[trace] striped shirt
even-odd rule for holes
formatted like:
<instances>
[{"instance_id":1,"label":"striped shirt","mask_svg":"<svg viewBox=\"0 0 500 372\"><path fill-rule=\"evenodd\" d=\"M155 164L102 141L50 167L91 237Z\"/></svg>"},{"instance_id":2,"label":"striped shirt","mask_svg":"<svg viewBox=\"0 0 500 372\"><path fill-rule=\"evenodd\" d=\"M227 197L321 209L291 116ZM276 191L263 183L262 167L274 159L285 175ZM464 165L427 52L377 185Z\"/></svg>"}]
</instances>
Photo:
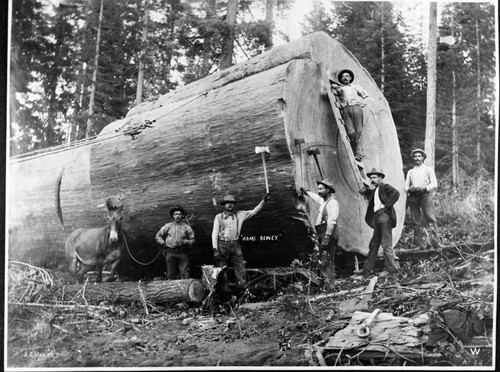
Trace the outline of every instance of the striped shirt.
<instances>
[{"instance_id":1,"label":"striped shirt","mask_svg":"<svg viewBox=\"0 0 500 372\"><path fill-rule=\"evenodd\" d=\"M265 202L261 201L253 210L231 212L225 211L216 215L214 222L212 234L212 244L214 249L218 247L218 240L238 240L240 235L243 222L257 214L263 209Z\"/></svg>"},{"instance_id":2,"label":"striped shirt","mask_svg":"<svg viewBox=\"0 0 500 372\"><path fill-rule=\"evenodd\" d=\"M156 240L159 244L168 248L177 248L186 245L192 245L195 240L194 232L192 228L186 223L181 221L180 223L175 222L171 222L166 224L160 229L156 235Z\"/></svg>"},{"instance_id":3,"label":"striped shirt","mask_svg":"<svg viewBox=\"0 0 500 372\"><path fill-rule=\"evenodd\" d=\"M327 224L327 229L325 235L331 235L333 231L334 226L337 224L337 220L339 216L339 203L332 196L326 201L316 193L307 190L307 195L313 200L320 205L318 214L316 222L316 226L326 222Z\"/></svg>"}]
</instances>

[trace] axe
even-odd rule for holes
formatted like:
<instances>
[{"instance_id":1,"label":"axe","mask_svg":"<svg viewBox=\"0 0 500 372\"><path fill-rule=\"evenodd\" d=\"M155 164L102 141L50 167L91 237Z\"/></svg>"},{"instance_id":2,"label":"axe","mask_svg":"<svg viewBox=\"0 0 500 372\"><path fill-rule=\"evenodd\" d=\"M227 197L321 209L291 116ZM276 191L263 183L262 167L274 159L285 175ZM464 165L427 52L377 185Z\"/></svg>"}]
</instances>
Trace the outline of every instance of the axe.
<instances>
[{"instance_id":1,"label":"axe","mask_svg":"<svg viewBox=\"0 0 500 372\"><path fill-rule=\"evenodd\" d=\"M260 153L262 158L263 164L264 172L266 187L266 192L269 193L269 188L267 174L265 158L265 152L270 153L269 148L267 147L255 147L255 153L258 154Z\"/></svg>"},{"instance_id":2,"label":"axe","mask_svg":"<svg viewBox=\"0 0 500 372\"><path fill-rule=\"evenodd\" d=\"M307 152L308 155L312 155L314 157L318 170L320 174L320 177L323 179L322 173L320 167L319 162L317 158L317 155L321 154L320 153L319 149L311 149L307 150Z\"/></svg>"}]
</instances>

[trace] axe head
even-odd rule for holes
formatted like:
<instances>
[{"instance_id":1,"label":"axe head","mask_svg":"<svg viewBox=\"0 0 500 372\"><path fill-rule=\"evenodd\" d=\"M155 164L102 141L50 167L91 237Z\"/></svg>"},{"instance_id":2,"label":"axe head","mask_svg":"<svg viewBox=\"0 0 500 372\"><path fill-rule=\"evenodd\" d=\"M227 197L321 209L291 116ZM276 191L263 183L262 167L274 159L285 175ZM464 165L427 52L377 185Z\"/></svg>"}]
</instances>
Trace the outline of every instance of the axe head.
<instances>
[{"instance_id":1,"label":"axe head","mask_svg":"<svg viewBox=\"0 0 500 372\"><path fill-rule=\"evenodd\" d=\"M265 152L270 153L269 149L266 145L266 147L255 147L255 153L257 154Z\"/></svg>"},{"instance_id":2,"label":"axe head","mask_svg":"<svg viewBox=\"0 0 500 372\"><path fill-rule=\"evenodd\" d=\"M318 149L309 149L308 151L307 149L307 154L310 155L316 155L320 154L320 150Z\"/></svg>"}]
</instances>

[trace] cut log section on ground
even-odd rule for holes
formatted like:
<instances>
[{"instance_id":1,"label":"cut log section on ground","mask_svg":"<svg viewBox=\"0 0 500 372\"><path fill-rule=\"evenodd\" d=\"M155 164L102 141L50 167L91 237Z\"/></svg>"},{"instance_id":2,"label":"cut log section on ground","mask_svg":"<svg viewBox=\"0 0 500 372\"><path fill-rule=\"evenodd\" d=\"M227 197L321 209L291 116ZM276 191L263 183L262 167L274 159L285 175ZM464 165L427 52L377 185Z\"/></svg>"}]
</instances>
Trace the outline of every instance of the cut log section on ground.
<instances>
[{"instance_id":1,"label":"cut log section on ground","mask_svg":"<svg viewBox=\"0 0 500 372\"><path fill-rule=\"evenodd\" d=\"M429 321L428 316L424 314L416 318L397 317L389 313L379 313L370 326L370 334L367 338L358 336L358 330L362 325L373 313L356 311L353 315L348 325L331 337L325 346L321 348L324 356L328 353L335 353L328 360L344 359L358 353L358 357L365 360L376 359L401 358L408 361L414 361L420 364L427 360L434 360L443 356L441 354L427 352L424 346L428 338L429 329L428 325Z\"/></svg>"},{"instance_id":2,"label":"cut log section on ground","mask_svg":"<svg viewBox=\"0 0 500 372\"><path fill-rule=\"evenodd\" d=\"M89 304L97 304L104 301L109 301L115 303L128 303L137 301L149 303L169 303L198 302L202 301L205 296L205 288L200 280L192 279L181 279L179 280L162 280L146 282L123 282L91 283L74 285L70 285L65 288L65 300L81 298Z\"/></svg>"}]
</instances>

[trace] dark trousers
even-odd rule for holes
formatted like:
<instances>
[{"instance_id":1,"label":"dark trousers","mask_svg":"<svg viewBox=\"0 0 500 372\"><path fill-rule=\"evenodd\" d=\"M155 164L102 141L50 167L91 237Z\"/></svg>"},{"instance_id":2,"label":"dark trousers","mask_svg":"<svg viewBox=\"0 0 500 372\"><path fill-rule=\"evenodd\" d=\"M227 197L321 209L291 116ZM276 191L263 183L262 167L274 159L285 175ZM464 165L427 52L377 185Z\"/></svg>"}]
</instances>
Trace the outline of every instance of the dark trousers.
<instances>
[{"instance_id":1,"label":"dark trousers","mask_svg":"<svg viewBox=\"0 0 500 372\"><path fill-rule=\"evenodd\" d=\"M241 287L246 285L246 277L245 264L239 240L233 241L224 241L218 240L218 246L220 254L220 259L219 266L232 266L236 277L237 285Z\"/></svg>"},{"instance_id":2,"label":"dark trousers","mask_svg":"<svg viewBox=\"0 0 500 372\"><path fill-rule=\"evenodd\" d=\"M336 224L330 238L330 242L327 249L323 249L321 244L324 238L326 231L327 225L328 224L325 223L315 226L317 237L317 243L320 250L320 259L322 263L320 269L324 271L326 277L327 283L327 287L332 287L335 276L335 255L339 238L339 234L338 229Z\"/></svg>"},{"instance_id":3,"label":"dark trousers","mask_svg":"<svg viewBox=\"0 0 500 372\"><path fill-rule=\"evenodd\" d=\"M424 248L424 235L423 226L428 223L431 239L431 243L434 248L439 248L438 228L433 204L430 192L425 192L425 193L418 195L410 193L408 197L408 203L410 207L412 226L414 230L414 237L413 244L421 248Z\"/></svg>"},{"instance_id":4,"label":"dark trousers","mask_svg":"<svg viewBox=\"0 0 500 372\"><path fill-rule=\"evenodd\" d=\"M190 266L188 253L184 249L183 251L175 249L167 249L166 252L167 278L169 280L178 279L179 275L181 279L188 279L190 276Z\"/></svg>"},{"instance_id":5,"label":"dark trousers","mask_svg":"<svg viewBox=\"0 0 500 372\"><path fill-rule=\"evenodd\" d=\"M360 137L362 132L363 126L363 111L361 105L355 105L351 106L347 106L342 109L342 113L346 128L347 134L350 139L352 148L355 155L360 155L358 147Z\"/></svg>"},{"instance_id":6,"label":"dark trousers","mask_svg":"<svg viewBox=\"0 0 500 372\"><path fill-rule=\"evenodd\" d=\"M396 270L394 261L395 259L394 251L392 247L392 222L389 213L384 208L380 209L374 214L375 224L373 235L369 243L369 253L363 267L363 272L368 272L374 270L375 263L380 245L383 248L384 262L385 269L390 272Z\"/></svg>"}]
</instances>

